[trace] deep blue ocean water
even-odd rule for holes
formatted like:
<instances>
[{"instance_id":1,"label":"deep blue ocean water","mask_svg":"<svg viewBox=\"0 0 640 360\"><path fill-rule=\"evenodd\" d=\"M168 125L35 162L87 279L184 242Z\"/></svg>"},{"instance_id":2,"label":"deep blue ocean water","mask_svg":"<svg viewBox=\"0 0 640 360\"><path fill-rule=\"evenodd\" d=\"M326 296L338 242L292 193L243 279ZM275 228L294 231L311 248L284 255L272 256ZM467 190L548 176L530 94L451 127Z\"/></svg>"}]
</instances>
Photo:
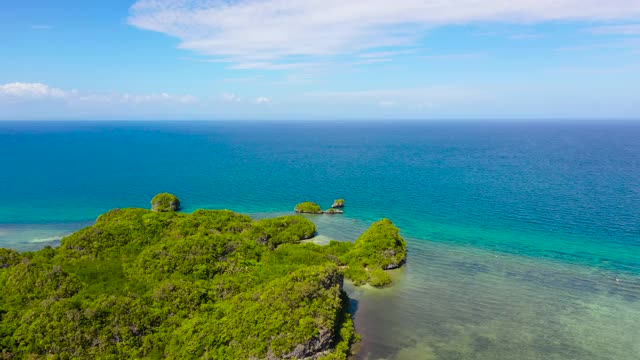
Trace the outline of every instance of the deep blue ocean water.
<instances>
[{"instance_id":1,"label":"deep blue ocean water","mask_svg":"<svg viewBox=\"0 0 640 360\"><path fill-rule=\"evenodd\" d=\"M396 274L397 285L387 290L350 289L357 302L355 323L363 337L358 358L491 359L637 359L640 353L640 156L640 123L602 122L377 122L0 122L0 246L28 250L59 242L60 237L91 223L99 214L116 207L148 207L152 195L166 190L179 196L187 212L200 208L223 208L253 214L289 212L297 202L309 200L328 207L335 198L347 199L344 217L314 216L322 236L351 241L375 219L390 217L409 241L409 266Z\"/></svg>"}]
</instances>

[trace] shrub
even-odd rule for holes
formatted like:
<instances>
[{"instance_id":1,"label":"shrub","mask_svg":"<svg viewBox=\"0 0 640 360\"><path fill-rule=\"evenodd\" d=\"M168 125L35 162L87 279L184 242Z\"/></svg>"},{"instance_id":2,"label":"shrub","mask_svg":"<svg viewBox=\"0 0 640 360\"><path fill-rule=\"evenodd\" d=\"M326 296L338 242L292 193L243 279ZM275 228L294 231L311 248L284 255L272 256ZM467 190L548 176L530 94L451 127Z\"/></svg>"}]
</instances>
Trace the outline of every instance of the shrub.
<instances>
[{"instance_id":1,"label":"shrub","mask_svg":"<svg viewBox=\"0 0 640 360\"><path fill-rule=\"evenodd\" d=\"M392 269L400 266L406 260L406 242L399 234L399 230L389 219L383 219L375 223L356 240L352 258L364 267L371 268Z\"/></svg>"},{"instance_id":2,"label":"shrub","mask_svg":"<svg viewBox=\"0 0 640 360\"><path fill-rule=\"evenodd\" d=\"M303 202L296 205L294 210L298 213L299 213L322 214L323 212L319 205L313 202Z\"/></svg>"},{"instance_id":3,"label":"shrub","mask_svg":"<svg viewBox=\"0 0 640 360\"><path fill-rule=\"evenodd\" d=\"M21 257L16 251L8 249L0 248L0 269L3 268L7 268L20 262Z\"/></svg>"},{"instance_id":4,"label":"shrub","mask_svg":"<svg viewBox=\"0 0 640 360\"><path fill-rule=\"evenodd\" d=\"M160 193L155 195L151 201L152 209L154 211L166 212L171 211L178 211L180 208L180 201L175 195L167 193Z\"/></svg>"},{"instance_id":5,"label":"shrub","mask_svg":"<svg viewBox=\"0 0 640 360\"><path fill-rule=\"evenodd\" d=\"M369 284L375 287L380 287L385 286L391 284L391 279L389 275L383 270L381 269L374 269L369 272L369 278L368 280Z\"/></svg>"},{"instance_id":6,"label":"shrub","mask_svg":"<svg viewBox=\"0 0 640 360\"><path fill-rule=\"evenodd\" d=\"M301 216L285 216L269 219L262 219L253 225L251 232L251 238L262 244L267 244L272 248L284 243L296 243L301 240L308 239L314 236L316 232L315 224Z\"/></svg>"},{"instance_id":7,"label":"shrub","mask_svg":"<svg viewBox=\"0 0 640 360\"><path fill-rule=\"evenodd\" d=\"M373 286L384 286L391 283L391 279L383 270L396 268L402 265L406 259L406 242L399 234L398 228L388 219L383 219L376 222L357 239L351 251L342 256L342 261L348 263L349 269L345 272L345 276L353 281L355 285L361 285L368 282Z\"/></svg>"}]
</instances>

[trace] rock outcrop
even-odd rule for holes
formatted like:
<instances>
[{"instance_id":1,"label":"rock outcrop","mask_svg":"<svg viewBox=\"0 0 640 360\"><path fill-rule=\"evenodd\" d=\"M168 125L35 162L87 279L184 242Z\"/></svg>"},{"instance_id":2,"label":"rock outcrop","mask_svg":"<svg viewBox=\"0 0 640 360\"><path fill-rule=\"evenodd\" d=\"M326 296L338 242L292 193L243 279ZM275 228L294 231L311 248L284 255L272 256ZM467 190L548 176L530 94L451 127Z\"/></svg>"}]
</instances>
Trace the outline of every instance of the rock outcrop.
<instances>
[{"instance_id":1,"label":"rock outcrop","mask_svg":"<svg viewBox=\"0 0 640 360\"><path fill-rule=\"evenodd\" d=\"M161 212L178 211L180 208L180 201L175 195L168 193L159 193L151 200L152 210L157 212Z\"/></svg>"},{"instance_id":2,"label":"rock outcrop","mask_svg":"<svg viewBox=\"0 0 640 360\"><path fill-rule=\"evenodd\" d=\"M335 345L336 336L337 336L335 324L327 327L322 326L318 328L318 334L307 340L306 342L296 345L291 352L282 355L281 359L317 360L325 357L332 349ZM319 294L331 294L339 296L343 289L344 275L335 267L329 267L320 272L316 282L310 288L316 287L315 292ZM341 317L337 316L332 321L339 321ZM342 311L346 310L343 307Z\"/></svg>"},{"instance_id":3,"label":"rock outcrop","mask_svg":"<svg viewBox=\"0 0 640 360\"><path fill-rule=\"evenodd\" d=\"M334 208L343 208L345 205L345 200L343 199L335 199L331 207Z\"/></svg>"},{"instance_id":4,"label":"rock outcrop","mask_svg":"<svg viewBox=\"0 0 640 360\"><path fill-rule=\"evenodd\" d=\"M326 214L343 214L344 212L345 211L338 209L332 208L325 211L323 212Z\"/></svg>"}]
</instances>

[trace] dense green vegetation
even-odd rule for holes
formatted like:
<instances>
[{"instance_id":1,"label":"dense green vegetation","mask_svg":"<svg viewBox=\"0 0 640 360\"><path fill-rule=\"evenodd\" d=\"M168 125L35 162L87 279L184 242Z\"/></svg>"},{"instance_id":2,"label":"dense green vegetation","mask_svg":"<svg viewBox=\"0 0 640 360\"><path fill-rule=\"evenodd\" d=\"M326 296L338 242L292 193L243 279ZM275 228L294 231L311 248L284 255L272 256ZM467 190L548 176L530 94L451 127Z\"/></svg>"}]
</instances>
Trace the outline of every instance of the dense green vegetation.
<instances>
[{"instance_id":1,"label":"dense green vegetation","mask_svg":"<svg viewBox=\"0 0 640 360\"><path fill-rule=\"evenodd\" d=\"M270 248L274 248L279 245L286 243L296 243L302 240L308 239L314 236L316 232L316 228L314 224L301 216L283 216L278 218L268 219L262 219L253 226L251 232L251 237L259 243L269 245Z\"/></svg>"},{"instance_id":2,"label":"dense green vegetation","mask_svg":"<svg viewBox=\"0 0 640 360\"><path fill-rule=\"evenodd\" d=\"M345 200L343 199L337 199L333 201L332 208L340 208L345 206Z\"/></svg>"},{"instance_id":3,"label":"dense green vegetation","mask_svg":"<svg viewBox=\"0 0 640 360\"><path fill-rule=\"evenodd\" d=\"M400 236L398 228L388 219L382 219L374 224L357 239L353 248L343 260L348 264L348 268L345 272L345 276L353 280L356 285L368 283L374 286L384 286L391 283L391 279L387 273L382 271L399 267L406 261L406 241Z\"/></svg>"},{"instance_id":4,"label":"dense green vegetation","mask_svg":"<svg viewBox=\"0 0 640 360\"><path fill-rule=\"evenodd\" d=\"M199 210L191 214L152 211L141 209L116 209L100 216L95 224L63 239L59 248L50 248L19 254L13 250L0 249L0 359L68 359L89 358L112 359L192 359L309 358L330 360L345 359L356 336L347 309L349 301L341 287L344 274L359 284L368 282L375 286L386 285L391 281L382 269L390 263L385 256L397 247L375 250L376 245L405 244L389 220L377 223L354 244L334 241L325 246L299 242L312 236L316 230L312 222L300 216L287 216L256 221L231 211Z\"/></svg>"},{"instance_id":5,"label":"dense green vegetation","mask_svg":"<svg viewBox=\"0 0 640 360\"><path fill-rule=\"evenodd\" d=\"M16 251L8 249L0 248L0 269L2 268L6 268L13 265L17 264L20 260L20 256Z\"/></svg>"},{"instance_id":6,"label":"dense green vegetation","mask_svg":"<svg viewBox=\"0 0 640 360\"><path fill-rule=\"evenodd\" d=\"M294 210L298 213L299 213L322 214L323 212L319 205L313 202L303 202L296 205Z\"/></svg>"},{"instance_id":7,"label":"dense green vegetation","mask_svg":"<svg viewBox=\"0 0 640 360\"><path fill-rule=\"evenodd\" d=\"M168 193L159 193L151 200L152 210L157 211L163 212L172 211L176 211L180 209L180 201L175 195Z\"/></svg>"}]
</instances>

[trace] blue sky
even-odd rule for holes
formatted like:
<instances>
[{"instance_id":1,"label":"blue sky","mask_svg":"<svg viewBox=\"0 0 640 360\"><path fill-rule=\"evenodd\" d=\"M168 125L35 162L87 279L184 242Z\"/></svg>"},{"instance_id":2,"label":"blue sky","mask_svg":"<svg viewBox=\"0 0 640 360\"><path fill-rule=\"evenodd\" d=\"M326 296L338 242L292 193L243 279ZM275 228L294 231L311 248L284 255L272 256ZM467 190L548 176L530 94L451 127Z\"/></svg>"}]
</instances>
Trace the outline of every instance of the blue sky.
<instances>
[{"instance_id":1,"label":"blue sky","mask_svg":"<svg viewBox=\"0 0 640 360\"><path fill-rule=\"evenodd\" d=\"M7 0L0 3L0 119L454 119L639 119L640 111L640 0L516 0L509 2L498 0L355 0L303 0L221 1L217 0L59 1Z\"/></svg>"}]
</instances>

